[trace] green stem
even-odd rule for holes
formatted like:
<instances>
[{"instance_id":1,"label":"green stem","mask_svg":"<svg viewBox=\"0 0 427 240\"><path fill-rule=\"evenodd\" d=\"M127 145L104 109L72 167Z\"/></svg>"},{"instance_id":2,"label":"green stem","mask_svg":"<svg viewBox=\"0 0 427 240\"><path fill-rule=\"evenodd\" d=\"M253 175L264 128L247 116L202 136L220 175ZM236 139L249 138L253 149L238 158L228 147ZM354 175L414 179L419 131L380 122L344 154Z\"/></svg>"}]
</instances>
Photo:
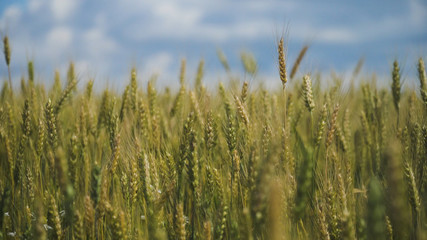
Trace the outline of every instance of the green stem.
<instances>
[{"instance_id":1,"label":"green stem","mask_svg":"<svg viewBox=\"0 0 427 240\"><path fill-rule=\"evenodd\" d=\"M13 92L12 84L11 77L11 72L9 64L8 67L8 75L9 81L11 92Z\"/></svg>"}]
</instances>

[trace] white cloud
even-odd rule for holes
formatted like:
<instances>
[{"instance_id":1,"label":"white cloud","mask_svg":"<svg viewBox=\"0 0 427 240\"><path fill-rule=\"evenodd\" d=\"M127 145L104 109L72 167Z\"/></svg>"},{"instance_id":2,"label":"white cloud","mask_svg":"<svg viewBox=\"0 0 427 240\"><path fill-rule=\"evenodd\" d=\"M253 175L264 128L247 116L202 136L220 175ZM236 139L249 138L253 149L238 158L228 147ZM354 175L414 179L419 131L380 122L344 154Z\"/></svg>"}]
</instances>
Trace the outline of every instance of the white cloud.
<instances>
[{"instance_id":1,"label":"white cloud","mask_svg":"<svg viewBox=\"0 0 427 240\"><path fill-rule=\"evenodd\" d=\"M351 29L339 28L327 28L319 31L319 33L317 36L319 41L330 43L332 44L337 43L352 43L356 42L361 39L359 38L361 37L357 37L357 32L355 35L354 30L352 32Z\"/></svg>"},{"instance_id":2,"label":"white cloud","mask_svg":"<svg viewBox=\"0 0 427 240\"><path fill-rule=\"evenodd\" d=\"M67 19L74 11L78 6L79 4L79 0L52 0L50 4L50 7L52 12L55 19L55 20L59 20L59 21Z\"/></svg>"},{"instance_id":3,"label":"white cloud","mask_svg":"<svg viewBox=\"0 0 427 240\"><path fill-rule=\"evenodd\" d=\"M194 32L200 29L201 19L203 15L203 9L197 6L187 6L179 5L174 1L154 1L148 5L148 3L144 4L128 5L132 8L131 12L139 9L139 12L144 12L147 14L141 14L137 11L123 20L128 21L131 19L131 25L124 31L132 38L139 40L145 40L155 38L161 38L170 37L182 39L194 37ZM139 31L135 30L144 25L143 31ZM148 23L146 17L150 17L149 21Z\"/></svg>"},{"instance_id":4,"label":"white cloud","mask_svg":"<svg viewBox=\"0 0 427 240\"><path fill-rule=\"evenodd\" d=\"M147 61L143 68L143 73L146 74L150 75L157 74L162 75L169 70L169 69L173 62L173 57L170 53L164 52L160 52L147 57Z\"/></svg>"},{"instance_id":5,"label":"white cloud","mask_svg":"<svg viewBox=\"0 0 427 240\"><path fill-rule=\"evenodd\" d=\"M219 4L212 4L208 2L201 3L196 1L191 4L187 1L179 5L174 1L164 0L151 3L131 5L127 7L132 8L131 12L138 12L137 9L143 13L135 13L125 16L123 20L125 23L132 19L129 26L123 30L127 37L134 40L141 41L156 39L174 39L196 41L222 42L233 39L259 39L271 34L274 27L274 22L266 15L256 14L258 5L252 3L247 6L240 6L239 11L234 13L232 10L238 7L233 4L224 1ZM272 6L267 7L258 7L262 12L271 10ZM223 16L231 19L228 21L222 21L216 22L211 20L220 20ZM135 30L142 27L142 31Z\"/></svg>"},{"instance_id":6,"label":"white cloud","mask_svg":"<svg viewBox=\"0 0 427 240\"><path fill-rule=\"evenodd\" d=\"M418 25L425 26L427 21L427 8L425 4L418 0L410 0L409 3L410 10L409 17L412 23Z\"/></svg>"},{"instance_id":7,"label":"white cloud","mask_svg":"<svg viewBox=\"0 0 427 240\"><path fill-rule=\"evenodd\" d=\"M40 10L43 6L44 4L45 6L45 0L29 0L28 3L28 8L30 13L34 13Z\"/></svg>"},{"instance_id":8,"label":"white cloud","mask_svg":"<svg viewBox=\"0 0 427 240\"><path fill-rule=\"evenodd\" d=\"M201 9L197 8L188 8L177 5L175 2L171 2L167 4L158 4L153 7L153 12L156 18L163 21L163 23L170 23L169 27L170 26L178 25L182 26L187 27L193 26L199 22L202 15Z\"/></svg>"},{"instance_id":9,"label":"white cloud","mask_svg":"<svg viewBox=\"0 0 427 240\"><path fill-rule=\"evenodd\" d=\"M86 60L79 60L75 62L75 68L78 75L76 76L79 77L79 80L83 80L83 81L87 80L86 75L90 73L90 61Z\"/></svg>"},{"instance_id":10,"label":"white cloud","mask_svg":"<svg viewBox=\"0 0 427 240\"><path fill-rule=\"evenodd\" d=\"M114 40L108 37L104 31L100 28L92 28L83 33L82 39L83 37L84 46L87 50L92 56L100 55L104 55L115 51L118 47Z\"/></svg>"},{"instance_id":11,"label":"white cloud","mask_svg":"<svg viewBox=\"0 0 427 240\"><path fill-rule=\"evenodd\" d=\"M45 42L46 52L43 52L43 54L49 55L55 58L61 56L61 53L65 53L64 52L69 50L68 48L70 47L73 39L73 33L71 29L67 27L61 26L60 27L56 27L49 31L46 36Z\"/></svg>"},{"instance_id":12,"label":"white cloud","mask_svg":"<svg viewBox=\"0 0 427 240\"><path fill-rule=\"evenodd\" d=\"M16 24L20 19L22 15L22 11L21 10L18 6L13 5L9 7L4 10L3 15L0 20L0 26L2 29L7 28Z\"/></svg>"},{"instance_id":13,"label":"white cloud","mask_svg":"<svg viewBox=\"0 0 427 240\"><path fill-rule=\"evenodd\" d=\"M305 19L301 21L291 22L290 37L301 41L307 41L307 38L313 38L314 42L319 42L329 44L365 44L384 39L392 40L399 37L412 34L421 33L426 26L427 18L427 11L426 6L422 4L419 0L410 0L408 3L408 9L397 13L385 13L377 17L369 16L372 18L361 21L355 21L351 24L344 24L340 22L335 22L326 24L322 21L314 21L320 14L318 13L311 18Z\"/></svg>"},{"instance_id":14,"label":"white cloud","mask_svg":"<svg viewBox=\"0 0 427 240\"><path fill-rule=\"evenodd\" d=\"M4 13L4 17L7 19L11 19L15 20L19 19L22 13L19 7L15 6L10 6L12 7L7 8Z\"/></svg>"}]
</instances>

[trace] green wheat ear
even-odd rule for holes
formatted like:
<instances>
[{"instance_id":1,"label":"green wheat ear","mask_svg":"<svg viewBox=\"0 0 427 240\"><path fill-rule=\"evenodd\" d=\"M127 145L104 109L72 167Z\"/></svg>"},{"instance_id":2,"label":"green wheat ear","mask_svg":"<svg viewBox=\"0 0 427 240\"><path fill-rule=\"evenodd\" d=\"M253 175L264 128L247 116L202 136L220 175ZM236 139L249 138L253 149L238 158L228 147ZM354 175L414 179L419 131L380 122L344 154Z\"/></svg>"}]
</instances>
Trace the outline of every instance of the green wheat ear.
<instances>
[{"instance_id":1,"label":"green wheat ear","mask_svg":"<svg viewBox=\"0 0 427 240\"><path fill-rule=\"evenodd\" d=\"M4 50L3 50L7 67L8 67L9 83L11 90L12 88L11 72L10 70L11 52L11 48L9 43L9 39L7 35L5 37L4 35L3 42Z\"/></svg>"},{"instance_id":2,"label":"green wheat ear","mask_svg":"<svg viewBox=\"0 0 427 240\"><path fill-rule=\"evenodd\" d=\"M134 111L136 111L137 105L137 75L135 67L134 69L133 67L131 71L130 88L130 92L131 106ZM123 100L125 100L124 98Z\"/></svg>"},{"instance_id":3,"label":"green wheat ear","mask_svg":"<svg viewBox=\"0 0 427 240\"><path fill-rule=\"evenodd\" d=\"M67 85L68 85L72 84L70 83L76 80L75 69L75 67L74 62L70 62L67 74Z\"/></svg>"},{"instance_id":4,"label":"green wheat ear","mask_svg":"<svg viewBox=\"0 0 427 240\"><path fill-rule=\"evenodd\" d=\"M185 84L186 76L186 59L182 59L181 62L180 74L179 76L180 84L183 85Z\"/></svg>"},{"instance_id":5,"label":"green wheat ear","mask_svg":"<svg viewBox=\"0 0 427 240\"><path fill-rule=\"evenodd\" d=\"M241 60L245 71L251 75L253 76L256 74L257 70L257 63L254 56L250 53L246 52L242 52L241 55Z\"/></svg>"},{"instance_id":6,"label":"green wheat ear","mask_svg":"<svg viewBox=\"0 0 427 240\"><path fill-rule=\"evenodd\" d=\"M198 96L200 96L202 89L202 81L204 74L205 62L202 58L202 60L200 60L197 70L195 81L195 83L194 87Z\"/></svg>"},{"instance_id":7,"label":"green wheat ear","mask_svg":"<svg viewBox=\"0 0 427 240\"><path fill-rule=\"evenodd\" d=\"M312 85L312 83L310 77L307 75L306 74L303 78L303 86L302 84L304 99L305 105L309 112L311 113L313 110L315 106L313 98Z\"/></svg>"},{"instance_id":8,"label":"green wheat ear","mask_svg":"<svg viewBox=\"0 0 427 240\"><path fill-rule=\"evenodd\" d=\"M28 78L29 82L34 83L34 68L33 61L29 61L28 64Z\"/></svg>"},{"instance_id":9,"label":"green wheat ear","mask_svg":"<svg viewBox=\"0 0 427 240\"><path fill-rule=\"evenodd\" d=\"M73 223L73 233L74 239L81 240L85 239L84 238L84 230L83 226L84 226L83 218L79 211L76 211L74 216Z\"/></svg>"},{"instance_id":10,"label":"green wheat ear","mask_svg":"<svg viewBox=\"0 0 427 240\"><path fill-rule=\"evenodd\" d=\"M321 114L320 119L318 124L318 128L317 132L315 136L315 145L316 147L319 146L320 142L324 137L324 133L327 117L327 110L326 105L324 105L321 111Z\"/></svg>"},{"instance_id":11,"label":"green wheat ear","mask_svg":"<svg viewBox=\"0 0 427 240\"><path fill-rule=\"evenodd\" d=\"M424 60L421 58L419 58L418 65L417 64L419 83L420 81L420 94L426 108L427 110L427 80L425 67Z\"/></svg>"},{"instance_id":12,"label":"green wheat ear","mask_svg":"<svg viewBox=\"0 0 427 240\"><path fill-rule=\"evenodd\" d=\"M182 204L178 204L176 212L177 212L176 219L176 227L177 237L179 240L183 240L187 239L186 235L186 222L184 217L184 213Z\"/></svg>"},{"instance_id":13,"label":"green wheat ear","mask_svg":"<svg viewBox=\"0 0 427 240\"><path fill-rule=\"evenodd\" d=\"M231 72L229 71L231 70L226 56L222 50L218 48L217 50L217 54L218 58L220 61L222 65L227 72Z\"/></svg>"},{"instance_id":14,"label":"green wheat ear","mask_svg":"<svg viewBox=\"0 0 427 240\"><path fill-rule=\"evenodd\" d=\"M71 80L68 82L67 86L62 93L60 97L56 103L54 109L55 114L58 114L62 107L65 101L69 98L72 93L73 90L75 90L77 84L77 80L73 76Z\"/></svg>"},{"instance_id":15,"label":"green wheat ear","mask_svg":"<svg viewBox=\"0 0 427 240\"><path fill-rule=\"evenodd\" d=\"M48 198L48 211L49 215L48 222L53 228L54 232L53 233L53 237L56 239L63 239L63 230L61 226L61 219L59 213L58 206L54 195L49 193Z\"/></svg>"},{"instance_id":16,"label":"green wheat ear","mask_svg":"<svg viewBox=\"0 0 427 240\"><path fill-rule=\"evenodd\" d=\"M398 63L396 59L393 63L392 80L392 92L394 105L397 112L399 112L399 105L401 93L400 76L400 71Z\"/></svg>"}]
</instances>

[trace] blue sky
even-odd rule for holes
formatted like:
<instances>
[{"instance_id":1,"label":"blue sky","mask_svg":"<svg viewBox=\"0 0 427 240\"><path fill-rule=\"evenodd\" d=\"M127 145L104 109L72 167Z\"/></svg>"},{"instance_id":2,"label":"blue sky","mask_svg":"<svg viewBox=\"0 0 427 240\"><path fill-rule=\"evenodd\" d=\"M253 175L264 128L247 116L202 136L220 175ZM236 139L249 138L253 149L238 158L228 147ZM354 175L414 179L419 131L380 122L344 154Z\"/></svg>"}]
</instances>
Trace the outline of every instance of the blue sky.
<instances>
[{"instance_id":1,"label":"blue sky","mask_svg":"<svg viewBox=\"0 0 427 240\"><path fill-rule=\"evenodd\" d=\"M427 2L422 0L400 0L378 1L367 0L353 1L332 0L322 1L311 0L301 1L293 0L289 1L207 0L162 0L152 1L130 0L49 0L1 0L0 5L0 33L9 35L12 47L12 75L18 79L26 72L26 61L34 59L38 78L51 83L54 69L59 69L64 76L70 59L75 61L82 83L94 76L96 82L122 88L128 81L130 68L137 67L141 82L145 82L153 74L159 74L158 84L177 86L180 58L186 58L188 63L188 79L192 79L200 58L204 58L206 65L207 81L214 82L225 74L216 56L216 48L221 48L226 55L235 74L241 73L240 52L251 51L258 61L259 69L258 78L270 84L278 82L276 58L276 41L286 30L288 38L288 64L292 64L301 47L307 43L311 45L299 73L320 71L327 74L332 70L343 74L351 72L360 58L365 57L364 71L370 74L375 72L380 76L387 76L393 60L397 59L403 64L403 74L411 85L416 70L415 63L418 58L427 56ZM0 60L0 76L6 77L4 60Z\"/></svg>"}]
</instances>

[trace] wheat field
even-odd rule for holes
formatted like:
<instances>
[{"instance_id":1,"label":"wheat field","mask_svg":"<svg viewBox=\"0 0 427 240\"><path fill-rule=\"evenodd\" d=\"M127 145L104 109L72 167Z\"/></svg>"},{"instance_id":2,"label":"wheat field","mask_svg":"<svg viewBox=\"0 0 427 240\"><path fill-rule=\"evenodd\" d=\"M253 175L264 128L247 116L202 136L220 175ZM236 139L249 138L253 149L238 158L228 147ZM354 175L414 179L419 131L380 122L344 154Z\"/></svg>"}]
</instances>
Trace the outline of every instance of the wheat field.
<instances>
[{"instance_id":1,"label":"wheat field","mask_svg":"<svg viewBox=\"0 0 427 240\"><path fill-rule=\"evenodd\" d=\"M293 66L287 61L282 38L277 47L277 90L269 90L238 79L230 81L227 77L211 91L203 83L205 73L204 62L200 61L198 69L187 69L185 59L180 64L179 89L158 89L154 78L140 77L133 68L123 93L106 88L97 92L93 90L93 79L83 86L75 75L74 64L70 63L66 79L61 79L59 71L55 73L53 87L34 80L34 62L28 61L28 73L21 79L20 88L12 89L10 66L14 62L7 35L3 40L5 62L9 70L1 76L4 80L0 95L0 239L314 239L427 239L427 120L427 82L424 59L415 60L419 83L415 89L401 87L401 74L398 61L394 62L385 88L378 88L370 75L359 77L346 89L340 77L325 79L323 75L299 73L298 66L308 49L304 47ZM242 55L242 62L248 75L256 76L256 61L250 55ZM187 78L188 70L197 72L195 80ZM227 71L228 61L220 55L220 59ZM351 78L356 79L360 69L359 65Z\"/></svg>"}]
</instances>

